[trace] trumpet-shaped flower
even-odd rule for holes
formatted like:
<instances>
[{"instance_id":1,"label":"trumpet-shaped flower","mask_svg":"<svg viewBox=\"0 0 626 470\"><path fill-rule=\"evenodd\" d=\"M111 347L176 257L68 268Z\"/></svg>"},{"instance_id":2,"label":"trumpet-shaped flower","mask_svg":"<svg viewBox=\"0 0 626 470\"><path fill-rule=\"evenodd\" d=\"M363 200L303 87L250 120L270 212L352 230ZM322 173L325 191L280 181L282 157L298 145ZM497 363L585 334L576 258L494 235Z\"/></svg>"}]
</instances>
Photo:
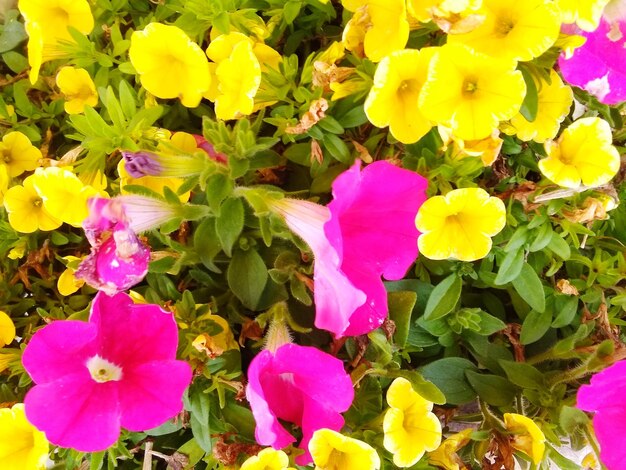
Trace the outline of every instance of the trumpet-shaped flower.
<instances>
[{"instance_id":1,"label":"trumpet-shaped flower","mask_svg":"<svg viewBox=\"0 0 626 470\"><path fill-rule=\"evenodd\" d=\"M616 174L620 166L620 157L618 151L612 144L612 135L610 125L605 121L596 117L579 119L565 129L557 141L550 141L545 144L548 156L538 162L542 174L558 185L569 188L577 188L583 185L590 187L601 186L611 180Z\"/></svg>"},{"instance_id":2,"label":"trumpet-shaped flower","mask_svg":"<svg viewBox=\"0 0 626 470\"><path fill-rule=\"evenodd\" d=\"M337 469L346 470L378 470L381 464L380 459L374 448L368 444L359 440L345 436L331 429L319 429L313 436L309 445L309 449L315 465L315 470L333 470Z\"/></svg>"},{"instance_id":3,"label":"trumpet-shaped flower","mask_svg":"<svg viewBox=\"0 0 626 470\"><path fill-rule=\"evenodd\" d=\"M354 394L351 380L340 360L315 348L288 343L278 346L275 351L263 350L252 361L248 370L248 384L246 390L246 396L250 404L256 423L255 437L258 443L271 446L276 449L282 449L297 440L277 420L281 419L295 424L302 429L302 439L299 446L306 452L295 459L299 465L307 465L312 460L307 447L314 432L322 428L338 430L344 425L344 418L340 415L350 407Z\"/></svg>"},{"instance_id":4,"label":"trumpet-shaped flower","mask_svg":"<svg viewBox=\"0 0 626 470\"><path fill-rule=\"evenodd\" d=\"M441 424L436 416L431 411L434 404L426 400L415 391L409 381L400 377L393 381L387 392L387 401L390 407L385 414L383 423L384 437L384 447L393 454L394 464L399 467L410 467L416 464L422 457L426 451L433 451L440 445L442 434Z\"/></svg>"},{"instance_id":5,"label":"trumpet-shaped flower","mask_svg":"<svg viewBox=\"0 0 626 470\"><path fill-rule=\"evenodd\" d=\"M566 82L584 89L603 103L611 105L626 101L626 56L624 52L626 45L626 18L612 25L603 19L598 28L591 32L582 34L586 39L585 43L576 49L570 57L561 56L559 60L559 67ZM619 37L611 37L612 27L619 31Z\"/></svg>"},{"instance_id":6,"label":"trumpet-shaped flower","mask_svg":"<svg viewBox=\"0 0 626 470\"><path fill-rule=\"evenodd\" d=\"M428 73L428 66L436 48L425 48L420 50L408 49L394 52L384 58L378 65L374 79L374 83L365 103L365 112L371 123L378 127L384 127L389 126L391 134L402 143L414 143L426 134L432 126L429 120L425 118L419 108L419 94Z\"/></svg>"},{"instance_id":7,"label":"trumpet-shaped flower","mask_svg":"<svg viewBox=\"0 0 626 470\"><path fill-rule=\"evenodd\" d=\"M0 348L5 346L11 343L15 337L16 333L15 325L10 317L4 312L0 310Z\"/></svg>"},{"instance_id":8,"label":"trumpet-shaped flower","mask_svg":"<svg viewBox=\"0 0 626 470\"><path fill-rule=\"evenodd\" d=\"M293 470L289 468L289 457L281 450L277 450L270 448L265 448L256 455L248 458L241 466L239 470Z\"/></svg>"},{"instance_id":9,"label":"trumpet-shaped flower","mask_svg":"<svg viewBox=\"0 0 626 470\"><path fill-rule=\"evenodd\" d=\"M486 15L484 22L472 31L465 34L450 35L447 42L451 44L460 43L469 46L478 52L491 56L524 61L528 61L542 54L552 46L558 37L561 23L558 9L553 3L542 0L484 0L482 12Z\"/></svg>"},{"instance_id":10,"label":"trumpet-shaped flower","mask_svg":"<svg viewBox=\"0 0 626 470\"><path fill-rule=\"evenodd\" d=\"M10 408L0 408L0 467L4 470L44 470L49 451L49 444L43 432L37 430L26 418L23 404L19 403Z\"/></svg>"},{"instance_id":11,"label":"trumpet-shaped flower","mask_svg":"<svg viewBox=\"0 0 626 470\"><path fill-rule=\"evenodd\" d=\"M314 296L316 308L315 326L332 332L336 337L365 334L379 327L388 314L387 297L380 275L390 280L401 279L417 256L416 240L419 234L413 223L414 217L425 198L426 180L416 173L396 167L384 161L375 162L360 172L360 161L348 169L333 182L333 200L327 208L307 201L284 199L273 202L273 209L284 217L287 225L311 247L315 258L314 275Z\"/></svg>"},{"instance_id":12,"label":"trumpet-shaped flower","mask_svg":"<svg viewBox=\"0 0 626 470\"><path fill-rule=\"evenodd\" d=\"M354 13L344 29L343 38L344 45L347 49L360 55L364 55L374 62L378 62L392 52L403 49L408 41L409 33L409 25L406 11L405 0L341 0L345 9Z\"/></svg>"},{"instance_id":13,"label":"trumpet-shaped flower","mask_svg":"<svg viewBox=\"0 0 626 470\"><path fill-rule=\"evenodd\" d=\"M520 112L512 118L510 122L510 130L503 126L506 133L516 134L518 138L524 141L533 140L540 143L544 142L555 137L559 131L560 125L568 114L573 102L573 93L570 87L564 84L556 71L550 70L550 83L542 79L534 79L538 90L537 105L537 113L535 119L531 122L527 120Z\"/></svg>"},{"instance_id":14,"label":"trumpet-shaped flower","mask_svg":"<svg viewBox=\"0 0 626 470\"><path fill-rule=\"evenodd\" d=\"M511 413L506 413L503 415L506 430L512 434L512 439L511 446L515 449L527 455L537 465L542 461L545 450L545 436L541 430L534 421L527 417L519 414Z\"/></svg>"},{"instance_id":15,"label":"trumpet-shaped flower","mask_svg":"<svg viewBox=\"0 0 626 470\"><path fill-rule=\"evenodd\" d=\"M486 191L480 188L463 188L450 191L444 196L436 196L429 199L421 206L416 219L416 226L421 233L418 242L420 252L431 259L442 259L453 258L465 261L472 261L485 257L491 249L492 243L491 238L505 227L506 211L504 204L501 200L495 197L490 197Z\"/></svg>"},{"instance_id":16,"label":"trumpet-shaped flower","mask_svg":"<svg viewBox=\"0 0 626 470\"><path fill-rule=\"evenodd\" d=\"M4 199L4 206L8 213L8 219L10 224L16 231L24 233L31 233L37 230L48 231L58 228L62 223L60 219L52 215L46 208L43 200L34 187L34 174L24 180L22 185L17 185L10 188L6 193Z\"/></svg>"},{"instance_id":17,"label":"trumpet-shaped flower","mask_svg":"<svg viewBox=\"0 0 626 470\"><path fill-rule=\"evenodd\" d=\"M136 31L132 34L129 55L132 64L139 74L142 86L156 97L165 99L179 98L184 106L192 108L197 107L203 96L210 87L211 81L208 61L202 49L194 42L178 27L156 23L151 23L140 31Z\"/></svg>"},{"instance_id":18,"label":"trumpet-shaped flower","mask_svg":"<svg viewBox=\"0 0 626 470\"><path fill-rule=\"evenodd\" d=\"M53 444L86 452L102 451L115 443L119 436L121 427L137 433L160 425L183 410L182 395L191 380L191 368L186 362L176 360L178 330L173 315L152 304L135 305L127 294L121 293L111 297L99 292L94 299L88 322L68 320L54 322L37 331L26 347L21 361L36 385L25 396L25 408L27 417L38 429L42 430Z\"/></svg>"},{"instance_id":19,"label":"trumpet-shaped flower","mask_svg":"<svg viewBox=\"0 0 626 470\"><path fill-rule=\"evenodd\" d=\"M447 470L461 470L464 466L462 461L457 454L458 451L470 442L470 437L473 432L473 429L469 428L450 436L435 450L429 453L428 459L428 463Z\"/></svg>"},{"instance_id":20,"label":"trumpet-shaped flower","mask_svg":"<svg viewBox=\"0 0 626 470\"><path fill-rule=\"evenodd\" d=\"M516 63L512 60L491 58L460 45L445 45L432 57L427 80L422 88L419 101L422 113L429 119L439 124L449 125L456 136L465 140L478 140L489 136L501 121L509 119L518 112L525 96L526 88L521 72L515 70Z\"/></svg>"},{"instance_id":21,"label":"trumpet-shaped flower","mask_svg":"<svg viewBox=\"0 0 626 470\"><path fill-rule=\"evenodd\" d=\"M597 28L602 15L603 10L610 0L556 0L556 4L561 12L561 19L563 23L568 24L576 23L577 26L584 31L593 31Z\"/></svg>"},{"instance_id":22,"label":"trumpet-shaped flower","mask_svg":"<svg viewBox=\"0 0 626 470\"><path fill-rule=\"evenodd\" d=\"M33 146L28 137L19 131L13 131L4 135L0 144L0 166L5 167L9 177L20 176L23 172L34 170L38 165L42 155L39 149Z\"/></svg>"},{"instance_id":23,"label":"trumpet-shaped flower","mask_svg":"<svg viewBox=\"0 0 626 470\"><path fill-rule=\"evenodd\" d=\"M598 373L593 375L589 384L581 386L578 391L576 406L585 411L595 413L593 419L593 427L600 445L600 458L609 470L617 470L621 469L626 458L626 449L623 443L621 430L625 430L626 416L626 379L626 360L617 362Z\"/></svg>"},{"instance_id":24,"label":"trumpet-shaped flower","mask_svg":"<svg viewBox=\"0 0 626 470\"><path fill-rule=\"evenodd\" d=\"M86 0L19 0L18 7L25 20L25 29L29 36L28 51L28 58L31 69L29 76L31 83L36 83L42 62L57 58L59 54L57 47L60 41L73 41L67 27L73 27L83 34L89 34L94 26L94 21L89 4Z\"/></svg>"},{"instance_id":25,"label":"trumpet-shaped flower","mask_svg":"<svg viewBox=\"0 0 626 470\"><path fill-rule=\"evenodd\" d=\"M88 72L85 69L66 66L61 68L57 75L56 80L57 85L65 97L64 108L67 114L81 114L84 110L85 106L95 107L98 102L98 96L95 85Z\"/></svg>"}]
</instances>

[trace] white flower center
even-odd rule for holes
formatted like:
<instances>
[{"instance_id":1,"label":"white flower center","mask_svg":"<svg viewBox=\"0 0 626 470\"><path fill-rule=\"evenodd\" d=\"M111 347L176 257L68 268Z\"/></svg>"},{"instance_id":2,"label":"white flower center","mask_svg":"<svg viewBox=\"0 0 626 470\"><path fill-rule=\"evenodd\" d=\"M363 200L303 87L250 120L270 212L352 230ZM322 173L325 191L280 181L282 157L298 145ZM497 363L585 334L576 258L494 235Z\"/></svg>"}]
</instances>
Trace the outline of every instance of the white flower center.
<instances>
[{"instance_id":1,"label":"white flower center","mask_svg":"<svg viewBox=\"0 0 626 470\"><path fill-rule=\"evenodd\" d=\"M100 355L95 355L88 360L86 364L93 380L99 383L103 383L111 381L119 381L122 377L122 368L99 356Z\"/></svg>"}]
</instances>

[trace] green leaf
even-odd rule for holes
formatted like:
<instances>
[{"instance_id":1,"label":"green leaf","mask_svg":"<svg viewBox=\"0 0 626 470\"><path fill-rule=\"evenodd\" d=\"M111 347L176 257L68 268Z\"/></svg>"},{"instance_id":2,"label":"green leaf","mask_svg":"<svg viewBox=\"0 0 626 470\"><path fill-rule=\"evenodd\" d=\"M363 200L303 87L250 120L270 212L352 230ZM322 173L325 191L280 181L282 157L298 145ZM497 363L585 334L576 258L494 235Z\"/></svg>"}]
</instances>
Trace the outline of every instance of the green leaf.
<instances>
[{"instance_id":1,"label":"green leaf","mask_svg":"<svg viewBox=\"0 0 626 470\"><path fill-rule=\"evenodd\" d=\"M190 421L192 433L198 444L205 452L212 452L211 429L210 421L211 399L210 395L201 391L197 387L194 391L190 391L189 402Z\"/></svg>"},{"instance_id":2,"label":"green leaf","mask_svg":"<svg viewBox=\"0 0 626 470\"><path fill-rule=\"evenodd\" d=\"M104 462L105 454L106 456L106 451L100 451L102 452L97 452L91 453L90 460L90 470L100 470L102 467Z\"/></svg>"},{"instance_id":3,"label":"green leaf","mask_svg":"<svg viewBox=\"0 0 626 470\"><path fill-rule=\"evenodd\" d=\"M24 26L21 22L15 19L13 19L4 25L4 26L0 35L0 53L4 53L13 49L26 39L27 35L25 31Z\"/></svg>"},{"instance_id":4,"label":"green leaf","mask_svg":"<svg viewBox=\"0 0 626 470\"><path fill-rule=\"evenodd\" d=\"M285 3L283 10L283 15L285 20L287 24L292 24L297 17L300 12L302 6L302 2L298 0L290 0Z\"/></svg>"},{"instance_id":5,"label":"green leaf","mask_svg":"<svg viewBox=\"0 0 626 470\"><path fill-rule=\"evenodd\" d=\"M502 320L484 311L480 310L476 312L480 317L480 322L479 324L480 330L476 333L483 336L489 336L505 328L506 324Z\"/></svg>"},{"instance_id":6,"label":"green leaf","mask_svg":"<svg viewBox=\"0 0 626 470\"><path fill-rule=\"evenodd\" d=\"M342 139L335 135L326 132L323 136L323 142L325 147L331 155L334 158L340 162L345 163L350 163L350 151L348 147Z\"/></svg>"},{"instance_id":7,"label":"green leaf","mask_svg":"<svg viewBox=\"0 0 626 470\"><path fill-rule=\"evenodd\" d=\"M406 344L410 329L412 312L417 300L417 293L410 291L402 291L398 292L390 292L388 295L389 317L395 324L394 341L398 347L403 348Z\"/></svg>"},{"instance_id":8,"label":"green leaf","mask_svg":"<svg viewBox=\"0 0 626 470\"><path fill-rule=\"evenodd\" d=\"M120 105L124 114L128 119L132 118L136 111L136 103L135 96L129 84L125 80L121 80L119 85Z\"/></svg>"},{"instance_id":9,"label":"green leaf","mask_svg":"<svg viewBox=\"0 0 626 470\"><path fill-rule=\"evenodd\" d=\"M572 296L559 295L555 297L555 311L558 313L551 326L554 328L560 328L571 324L575 317L578 307L578 297Z\"/></svg>"},{"instance_id":10,"label":"green leaf","mask_svg":"<svg viewBox=\"0 0 626 470\"><path fill-rule=\"evenodd\" d=\"M460 297L462 285L461 278L455 274L451 274L437 285L432 291L428 300L424 314L424 319L429 321L438 319L444 317L452 311Z\"/></svg>"},{"instance_id":11,"label":"green leaf","mask_svg":"<svg viewBox=\"0 0 626 470\"><path fill-rule=\"evenodd\" d=\"M244 225L244 218L245 214L242 200L238 198L230 198L223 203L219 215L216 220L216 232L222 245L224 251L228 256L232 256L232 248L242 232Z\"/></svg>"},{"instance_id":12,"label":"green leaf","mask_svg":"<svg viewBox=\"0 0 626 470\"><path fill-rule=\"evenodd\" d=\"M571 255L571 250L568 244L560 235L553 231L551 239L547 246L550 250L563 260L568 260Z\"/></svg>"},{"instance_id":13,"label":"green leaf","mask_svg":"<svg viewBox=\"0 0 626 470\"><path fill-rule=\"evenodd\" d=\"M552 316L550 310L545 310L543 313L536 310L532 310L525 318L521 329L520 342L525 345L533 343L543 337L550 327Z\"/></svg>"},{"instance_id":14,"label":"green leaf","mask_svg":"<svg viewBox=\"0 0 626 470\"><path fill-rule=\"evenodd\" d=\"M550 222L546 221L540 227L534 234L534 239L529 248L529 252L536 252L541 250L547 246L551 242L552 238L553 230Z\"/></svg>"},{"instance_id":15,"label":"green leaf","mask_svg":"<svg viewBox=\"0 0 626 470\"><path fill-rule=\"evenodd\" d=\"M532 122L536 119L538 108L538 91L534 79L528 70L524 67L519 67L526 84L526 95L520 108L520 112L527 121Z\"/></svg>"},{"instance_id":16,"label":"green leaf","mask_svg":"<svg viewBox=\"0 0 626 470\"><path fill-rule=\"evenodd\" d=\"M219 214L221 209L222 202L232 193L234 185L231 179L226 175L222 173L214 173L207 179L205 187L207 202L215 214Z\"/></svg>"},{"instance_id":17,"label":"green leaf","mask_svg":"<svg viewBox=\"0 0 626 470\"><path fill-rule=\"evenodd\" d=\"M521 387L536 390L544 389L544 379L543 374L534 367L529 364L503 360L499 360L499 364L504 370L508 378L512 383Z\"/></svg>"},{"instance_id":18,"label":"green leaf","mask_svg":"<svg viewBox=\"0 0 626 470\"><path fill-rule=\"evenodd\" d=\"M466 378L466 371L470 370L477 371L476 367L473 363L466 359L458 357L449 357L434 361L423 367L420 371L424 378L434 383L445 395L447 404L457 405L470 402L475 399L476 393L470 385Z\"/></svg>"},{"instance_id":19,"label":"green leaf","mask_svg":"<svg viewBox=\"0 0 626 470\"><path fill-rule=\"evenodd\" d=\"M376 418L381 413L383 405L383 393L378 379L368 375L363 378L355 392L355 396L350 408L344 415L347 421L353 424L360 425L364 424Z\"/></svg>"},{"instance_id":20,"label":"green leaf","mask_svg":"<svg viewBox=\"0 0 626 470\"><path fill-rule=\"evenodd\" d=\"M194 248L204 266L214 272L220 273L222 271L215 265L214 260L215 256L222 251L222 246L217 235L215 218L211 217L204 219L196 229L194 235Z\"/></svg>"},{"instance_id":21,"label":"green leaf","mask_svg":"<svg viewBox=\"0 0 626 470\"><path fill-rule=\"evenodd\" d=\"M516 251L511 251L507 253L501 264L494 282L497 285L503 285L515 279L520 273L524 264L524 255L525 253L523 249L519 249Z\"/></svg>"},{"instance_id":22,"label":"green leaf","mask_svg":"<svg viewBox=\"0 0 626 470\"><path fill-rule=\"evenodd\" d=\"M495 406L509 406L513 404L514 398L518 390L509 380L499 376L491 374L482 374L469 369L464 372L470 384L477 393L480 398L489 404Z\"/></svg>"},{"instance_id":23,"label":"green leaf","mask_svg":"<svg viewBox=\"0 0 626 470\"><path fill-rule=\"evenodd\" d=\"M250 249L246 251L240 250L235 251L227 272L227 277L229 286L233 293L237 296L244 306L252 310L255 310L260 299L268 279L268 274L266 266L263 260L256 250Z\"/></svg>"},{"instance_id":24,"label":"green leaf","mask_svg":"<svg viewBox=\"0 0 626 470\"><path fill-rule=\"evenodd\" d=\"M518 293L531 307L538 312L544 312L546 307L545 302L545 296L543 286L539 277L535 270L528 264L524 263L520 273L513 281L513 286Z\"/></svg>"}]
</instances>

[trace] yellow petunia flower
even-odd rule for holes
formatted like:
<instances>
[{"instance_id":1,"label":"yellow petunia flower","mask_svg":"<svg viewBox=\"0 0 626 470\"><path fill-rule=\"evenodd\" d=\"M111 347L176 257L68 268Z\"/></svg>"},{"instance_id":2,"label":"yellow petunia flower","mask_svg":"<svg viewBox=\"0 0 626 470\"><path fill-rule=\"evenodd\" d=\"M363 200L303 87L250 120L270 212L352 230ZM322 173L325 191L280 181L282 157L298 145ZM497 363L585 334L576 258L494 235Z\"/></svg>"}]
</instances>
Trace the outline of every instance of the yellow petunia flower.
<instances>
[{"instance_id":1,"label":"yellow petunia flower","mask_svg":"<svg viewBox=\"0 0 626 470\"><path fill-rule=\"evenodd\" d=\"M525 119L520 112L510 120L510 130L503 126L505 133L516 134L518 138L524 141L528 141L533 140L537 142L542 143L549 139L553 139L558 133L560 125L568 114L573 102L573 93L571 88L564 84L556 71L551 70L550 75L550 84L543 79L539 79L534 78L538 91L538 105L537 114L534 121L530 122Z\"/></svg>"},{"instance_id":2,"label":"yellow petunia flower","mask_svg":"<svg viewBox=\"0 0 626 470\"><path fill-rule=\"evenodd\" d=\"M42 156L41 151L37 148L33 146L29 138L18 130L5 134L0 143L0 166L5 166L9 177L13 177L21 175L24 171L32 171L37 167Z\"/></svg>"},{"instance_id":3,"label":"yellow petunia flower","mask_svg":"<svg viewBox=\"0 0 626 470\"><path fill-rule=\"evenodd\" d=\"M371 446L359 440L345 436L329 429L319 429L314 434L310 442L308 447L313 459L315 466L315 470L378 470L381 464L379 456Z\"/></svg>"},{"instance_id":4,"label":"yellow petunia flower","mask_svg":"<svg viewBox=\"0 0 626 470\"><path fill-rule=\"evenodd\" d=\"M219 35L212 40L207 49L206 53L210 60L218 64L224 60L228 59L231 55L235 46L241 42L248 42L252 47L253 53L260 63L262 72L272 69L278 70L282 57L277 51L261 42L254 41L249 37L239 32L231 32L231 33Z\"/></svg>"},{"instance_id":5,"label":"yellow petunia flower","mask_svg":"<svg viewBox=\"0 0 626 470\"><path fill-rule=\"evenodd\" d=\"M19 403L10 408L0 408L0 467L4 470L41 470L45 468L49 450L49 444L43 432L36 429L26 418L23 404Z\"/></svg>"},{"instance_id":6,"label":"yellow petunia flower","mask_svg":"<svg viewBox=\"0 0 626 470\"><path fill-rule=\"evenodd\" d=\"M16 333L15 325L10 317L4 312L0 310L0 348L5 346L11 343L15 337Z\"/></svg>"},{"instance_id":7,"label":"yellow petunia flower","mask_svg":"<svg viewBox=\"0 0 626 470\"><path fill-rule=\"evenodd\" d=\"M469 32L475 29L484 21L485 17L480 10L482 6L483 0L407 0L407 7L410 17L422 22L434 21L443 31L449 34L461 34Z\"/></svg>"},{"instance_id":8,"label":"yellow petunia flower","mask_svg":"<svg viewBox=\"0 0 626 470\"><path fill-rule=\"evenodd\" d=\"M419 94L428 74L428 65L437 48L426 48L419 50L409 49L393 52L379 63L374 78L374 83L365 102L365 112L371 123L378 127L384 127L389 126L391 134L402 143L414 143L426 134L432 127L431 122L425 118L419 108Z\"/></svg>"},{"instance_id":9,"label":"yellow petunia flower","mask_svg":"<svg viewBox=\"0 0 626 470\"><path fill-rule=\"evenodd\" d=\"M140 76L141 84L145 89L156 97L166 99L179 98L184 106L193 108L198 106L204 94L210 88L211 80L208 61L202 49L194 42L178 27L156 23L151 23L140 31L136 31L132 34L129 55L132 64Z\"/></svg>"},{"instance_id":10,"label":"yellow petunia flower","mask_svg":"<svg viewBox=\"0 0 626 470\"><path fill-rule=\"evenodd\" d=\"M57 220L67 223L75 227L80 227L83 221L88 215L87 199L100 194L93 187L84 185L76 175L67 169L56 167L38 168L32 178L32 184L41 200L46 211Z\"/></svg>"},{"instance_id":11,"label":"yellow petunia flower","mask_svg":"<svg viewBox=\"0 0 626 470\"><path fill-rule=\"evenodd\" d=\"M374 62L378 62L392 52L403 49L408 41L409 33L409 25L406 11L405 0L342 0L343 7L354 14L345 27L342 38L345 48L361 56L365 56Z\"/></svg>"},{"instance_id":12,"label":"yellow petunia flower","mask_svg":"<svg viewBox=\"0 0 626 470\"><path fill-rule=\"evenodd\" d=\"M461 159L471 157L479 157L485 167L493 164L499 155L504 141L499 136L499 131L495 129L493 133L485 138L477 140L463 140L456 137L449 128L442 126L438 126L438 130L443 142L442 150L446 151L451 145L452 149L450 155L452 159Z\"/></svg>"},{"instance_id":13,"label":"yellow petunia flower","mask_svg":"<svg viewBox=\"0 0 626 470\"><path fill-rule=\"evenodd\" d=\"M523 415L512 413L504 413L505 429L513 435L511 445L515 449L529 456L536 466L543 458L545 450L545 435L533 420Z\"/></svg>"},{"instance_id":14,"label":"yellow petunia flower","mask_svg":"<svg viewBox=\"0 0 626 470\"><path fill-rule=\"evenodd\" d=\"M604 9L610 0L554 0L561 13L561 22L568 24L576 23L576 25L584 31L590 32L595 30L598 26Z\"/></svg>"},{"instance_id":15,"label":"yellow petunia flower","mask_svg":"<svg viewBox=\"0 0 626 470\"><path fill-rule=\"evenodd\" d=\"M612 144L612 135L610 126L607 122L597 117L580 118L565 129L557 141L548 141L545 145L548 156L538 162L540 171L549 179L560 186L568 188L577 188L583 185L589 187L596 187L608 183L616 174L620 167L620 156L617 150Z\"/></svg>"},{"instance_id":16,"label":"yellow petunia flower","mask_svg":"<svg viewBox=\"0 0 626 470\"><path fill-rule=\"evenodd\" d=\"M275 450L272 448L265 448L256 455L249 458L244 462L240 468L240 470L292 470L289 466L289 457L281 450Z\"/></svg>"},{"instance_id":17,"label":"yellow petunia flower","mask_svg":"<svg viewBox=\"0 0 626 470\"><path fill-rule=\"evenodd\" d=\"M420 109L427 118L437 123L451 127L456 136L465 140L477 140L487 137L497 128L500 121L508 120L518 112L525 96L526 88L521 72L515 70L515 60L498 59L477 53L463 45L447 45L438 49L431 61L427 80L422 88L419 100Z\"/></svg>"},{"instance_id":18,"label":"yellow petunia flower","mask_svg":"<svg viewBox=\"0 0 626 470\"><path fill-rule=\"evenodd\" d=\"M69 114L81 114L84 110L85 106L95 107L98 102L98 95L94 83L86 69L64 66L58 73L55 82L65 97L64 110Z\"/></svg>"},{"instance_id":19,"label":"yellow petunia flower","mask_svg":"<svg viewBox=\"0 0 626 470\"><path fill-rule=\"evenodd\" d=\"M68 296L79 290L85 283L84 279L77 279L75 276L75 272L81 259L74 256L66 256L62 258L69 263L57 281L57 288L60 294L64 296Z\"/></svg>"},{"instance_id":20,"label":"yellow petunia flower","mask_svg":"<svg viewBox=\"0 0 626 470\"><path fill-rule=\"evenodd\" d=\"M4 196L8 189L10 179L7 167L8 166L0 164L0 205L2 205L4 200Z\"/></svg>"},{"instance_id":21,"label":"yellow petunia flower","mask_svg":"<svg viewBox=\"0 0 626 470\"><path fill-rule=\"evenodd\" d=\"M480 188L463 188L450 191L444 196L437 196L429 198L420 208L416 218L416 225L421 234L418 240L419 251L428 258L437 260L442 259L453 258L463 261L472 261L485 257L490 251L492 244L491 238L505 227L506 211L504 204L501 200L495 197L490 197L486 191Z\"/></svg>"},{"instance_id":22,"label":"yellow petunia flower","mask_svg":"<svg viewBox=\"0 0 626 470\"><path fill-rule=\"evenodd\" d=\"M431 412L433 404L422 397L413 389L411 383L406 379L399 377L393 381L387 392L387 401L390 407L385 414L383 424L385 449L393 454L393 462L398 467L410 467L414 465L421 459L425 452L434 450L440 445L442 434L441 425L437 417Z\"/></svg>"},{"instance_id":23,"label":"yellow petunia flower","mask_svg":"<svg viewBox=\"0 0 626 470\"><path fill-rule=\"evenodd\" d=\"M465 467L462 462L457 453L462 448L470 442L470 437L473 431L471 428L468 428L445 439L445 440L436 450L429 453L428 462L430 464L446 470L460 470Z\"/></svg>"},{"instance_id":24,"label":"yellow petunia flower","mask_svg":"<svg viewBox=\"0 0 626 470\"><path fill-rule=\"evenodd\" d=\"M86 0L19 0L18 8L25 19L25 28L29 37L28 50L28 59L31 69L29 76L30 80L33 84L37 81L40 68L42 63L59 57L58 44L62 41L73 41L68 29L69 25L83 34L89 34L94 26L94 21L89 4Z\"/></svg>"},{"instance_id":25,"label":"yellow petunia flower","mask_svg":"<svg viewBox=\"0 0 626 470\"><path fill-rule=\"evenodd\" d=\"M484 0L482 12L486 15L482 24L469 33L448 36L448 44L464 44L479 52L490 56L523 61L528 61L542 54L552 46L558 37L561 23L558 9L553 3L542 0Z\"/></svg>"},{"instance_id":26,"label":"yellow petunia flower","mask_svg":"<svg viewBox=\"0 0 626 470\"><path fill-rule=\"evenodd\" d=\"M8 219L10 224L16 231L24 233L31 233L37 230L49 231L57 228L63 223L60 219L55 217L44 207L43 200L34 187L34 174L24 180L22 185L12 186L5 195L4 206L8 213Z\"/></svg>"}]
</instances>

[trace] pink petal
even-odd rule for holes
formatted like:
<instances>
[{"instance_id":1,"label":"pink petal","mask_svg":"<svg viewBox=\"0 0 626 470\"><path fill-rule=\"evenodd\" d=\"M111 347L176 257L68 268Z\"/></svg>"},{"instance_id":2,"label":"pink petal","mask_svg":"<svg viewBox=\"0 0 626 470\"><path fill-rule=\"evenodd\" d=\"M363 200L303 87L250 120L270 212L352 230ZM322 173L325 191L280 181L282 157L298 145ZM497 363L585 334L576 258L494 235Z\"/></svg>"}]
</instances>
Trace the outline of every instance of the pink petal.
<instances>
[{"instance_id":1,"label":"pink petal","mask_svg":"<svg viewBox=\"0 0 626 470\"><path fill-rule=\"evenodd\" d=\"M24 367L35 383L44 383L53 381L64 376L87 371L85 364L89 358L96 354L97 348L97 328L93 325L85 322L65 320L67 321L56 321L39 330L34 334L23 353L22 360Z\"/></svg>"},{"instance_id":2,"label":"pink petal","mask_svg":"<svg viewBox=\"0 0 626 470\"><path fill-rule=\"evenodd\" d=\"M344 424L344 420L341 415L323 406L319 403L309 398L305 401L302 428L303 436L301 441L297 447L305 451L304 454L300 455L295 458L295 462L299 465L305 466L312 462L312 457L308 449L309 443L315 431L326 428L339 432Z\"/></svg>"},{"instance_id":3,"label":"pink petal","mask_svg":"<svg viewBox=\"0 0 626 470\"><path fill-rule=\"evenodd\" d=\"M155 361L124 369L124 375L119 384L119 395L121 411L121 425L131 431L142 431L159 426L182 411L183 407L182 396L185 390L190 385L192 374L191 367L185 361L170 360L168 361Z\"/></svg>"},{"instance_id":4,"label":"pink petal","mask_svg":"<svg viewBox=\"0 0 626 470\"><path fill-rule=\"evenodd\" d=\"M26 416L33 425L45 433L50 442L59 446L72 448L84 452L96 452L104 450L111 446L117 441L120 431L120 417L118 405L118 394L116 382L94 383L85 367L84 372L66 376L55 381L36 386L27 393L24 401Z\"/></svg>"},{"instance_id":5,"label":"pink petal","mask_svg":"<svg viewBox=\"0 0 626 470\"><path fill-rule=\"evenodd\" d=\"M593 423L594 429L601 448L600 459L606 466L608 470L623 470L626 459L626 448L623 443L623 437L626 433L626 411L623 407L603 409L594 416Z\"/></svg>"},{"instance_id":6,"label":"pink petal","mask_svg":"<svg viewBox=\"0 0 626 470\"><path fill-rule=\"evenodd\" d=\"M577 396L577 407L585 411L594 412L609 407L621 407L626 409L626 361L619 361L593 376L589 385L584 385L579 388Z\"/></svg>"}]
</instances>

